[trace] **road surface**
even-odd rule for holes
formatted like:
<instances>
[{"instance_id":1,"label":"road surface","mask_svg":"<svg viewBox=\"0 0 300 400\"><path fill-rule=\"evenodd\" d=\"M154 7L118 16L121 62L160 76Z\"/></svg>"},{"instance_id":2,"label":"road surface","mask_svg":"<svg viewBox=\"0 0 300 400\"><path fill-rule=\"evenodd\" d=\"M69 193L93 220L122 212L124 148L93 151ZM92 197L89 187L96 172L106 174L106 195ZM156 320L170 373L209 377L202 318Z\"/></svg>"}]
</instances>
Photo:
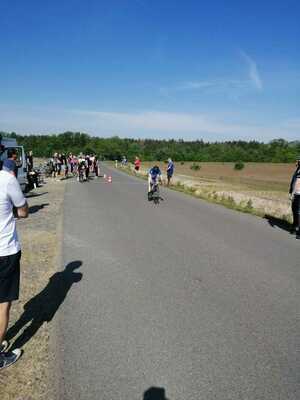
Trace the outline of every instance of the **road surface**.
<instances>
[{"instance_id":1,"label":"road surface","mask_svg":"<svg viewBox=\"0 0 300 400\"><path fill-rule=\"evenodd\" d=\"M166 189L161 189L164 200L158 207L146 200L146 182L106 168L104 172L111 174L113 183L109 184L100 179L83 184L71 180L67 183L64 211L62 269L66 267L64 300L58 312L58 343L59 399L128 400L295 400L300 398L300 290L300 242L281 229L270 226L266 220L233 211Z\"/></svg>"}]
</instances>

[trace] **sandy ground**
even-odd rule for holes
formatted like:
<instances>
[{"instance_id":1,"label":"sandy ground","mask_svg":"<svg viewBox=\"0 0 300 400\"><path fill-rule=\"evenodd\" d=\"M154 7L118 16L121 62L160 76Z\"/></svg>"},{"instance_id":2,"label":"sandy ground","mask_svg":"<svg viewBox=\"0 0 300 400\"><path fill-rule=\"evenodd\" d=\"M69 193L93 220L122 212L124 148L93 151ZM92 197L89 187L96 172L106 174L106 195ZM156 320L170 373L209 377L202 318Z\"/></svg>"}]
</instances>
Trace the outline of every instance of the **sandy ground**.
<instances>
[{"instance_id":1,"label":"sandy ground","mask_svg":"<svg viewBox=\"0 0 300 400\"><path fill-rule=\"evenodd\" d=\"M59 259L62 213L65 182L48 179L43 186L27 194L30 211L28 219L18 221L17 226L22 245L21 276L20 300L13 304L8 335L12 347L22 347L24 352L20 360L14 365L2 371L0 375L1 395L1 400L24 400L51 399L49 388L51 369L51 363L53 356L49 350L54 328L49 317L49 305L51 301L51 294L47 289L50 277L57 271Z\"/></svg>"}]
</instances>

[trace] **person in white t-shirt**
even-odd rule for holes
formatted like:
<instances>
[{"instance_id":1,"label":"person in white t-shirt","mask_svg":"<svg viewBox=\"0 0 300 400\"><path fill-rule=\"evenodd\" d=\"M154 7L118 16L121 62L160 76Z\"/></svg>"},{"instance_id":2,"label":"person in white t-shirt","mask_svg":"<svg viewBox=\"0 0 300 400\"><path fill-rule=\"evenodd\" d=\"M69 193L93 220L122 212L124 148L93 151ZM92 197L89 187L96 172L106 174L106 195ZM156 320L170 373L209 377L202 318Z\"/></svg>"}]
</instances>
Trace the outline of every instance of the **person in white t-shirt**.
<instances>
[{"instance_id":1,"label":"person in white t-shirt","mask_svg":"<svg viewBox=\"0 0 300 400\"><path fill-rule=\"evenodd\" d=\"M9 352L5 352L9 344L4 340L8 325L11 302L19 299L20 268L21 248L18 238L16 227L16 223L13 212L15 207L18 218L26 218L28 215L28 206L19 184L14 174L15 162L8 159L4 161L2 170L0 172L0 370L12 364L17 361L21 354L21 349L15 349Z\"/></svg>"}]
</instances>

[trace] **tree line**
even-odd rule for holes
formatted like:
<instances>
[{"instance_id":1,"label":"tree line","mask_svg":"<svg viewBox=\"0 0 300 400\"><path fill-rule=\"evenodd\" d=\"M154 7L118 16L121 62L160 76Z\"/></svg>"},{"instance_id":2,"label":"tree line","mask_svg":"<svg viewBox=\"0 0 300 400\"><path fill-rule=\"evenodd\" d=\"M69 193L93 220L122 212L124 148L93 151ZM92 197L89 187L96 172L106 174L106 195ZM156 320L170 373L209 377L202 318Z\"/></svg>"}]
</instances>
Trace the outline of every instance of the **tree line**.
<instances>
[{"instance_id":1,"label":"tree line","mask_svg":"<svg viewBox=\"0 0 300 400\"><path fill-rule=\"evenodd\" d=\"M164 161L170 157L175 161L213 162L235 162L239 161L248 162L262 162L285 163L293 162L296 157L300 155L300 141L289 142L283 139L276 139L266 143L255 141L243 141L243 140L219 142L205 142L202 140L186 141L182 139L178 140L135 139L114 137L106 138L91 136L85 133L77 132L66 132L55 135L19 135L15 133L10 133L0 132L4 136L13 137L17 139L18 144L24 145L26 151L32 150L37 157L49 157L56 152L78 154L81 152L87 154L96 154L100 159L115 160L126 156L129 161L133 160L135 156L139 156L143 161Z\"/></svg>"}]
</instances>

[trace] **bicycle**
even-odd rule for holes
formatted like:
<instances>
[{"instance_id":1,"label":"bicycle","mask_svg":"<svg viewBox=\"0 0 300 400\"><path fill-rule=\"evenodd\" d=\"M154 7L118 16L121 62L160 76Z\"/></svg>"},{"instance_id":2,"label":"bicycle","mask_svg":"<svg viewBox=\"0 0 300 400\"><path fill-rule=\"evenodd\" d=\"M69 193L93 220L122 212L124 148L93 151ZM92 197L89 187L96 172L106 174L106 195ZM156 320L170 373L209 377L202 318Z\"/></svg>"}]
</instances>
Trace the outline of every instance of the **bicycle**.
<instances>
[{"instance_id":1,"label":"bicycle","mask_svg":"<svg viewBox=\"0 0 300 400\"><path fill-rule=\"evenodd\" d=\"M160 203L160 200L163 200L160 195L160 191L158 182L156 182L151 184L151 190L148 194L148 199L149 201L153 201L156 205Z\"/></svg>"},{"instance_id":2,"label":"bicycle","mask_svg":"<svg viewBox=\"0 0 300 400\"><path fill-rule=\"evenodd\" d=\"M85 175L85 168L81 167L78 171L78 181L82 183L86 180Z\"/></svg>"}]
</instances>

